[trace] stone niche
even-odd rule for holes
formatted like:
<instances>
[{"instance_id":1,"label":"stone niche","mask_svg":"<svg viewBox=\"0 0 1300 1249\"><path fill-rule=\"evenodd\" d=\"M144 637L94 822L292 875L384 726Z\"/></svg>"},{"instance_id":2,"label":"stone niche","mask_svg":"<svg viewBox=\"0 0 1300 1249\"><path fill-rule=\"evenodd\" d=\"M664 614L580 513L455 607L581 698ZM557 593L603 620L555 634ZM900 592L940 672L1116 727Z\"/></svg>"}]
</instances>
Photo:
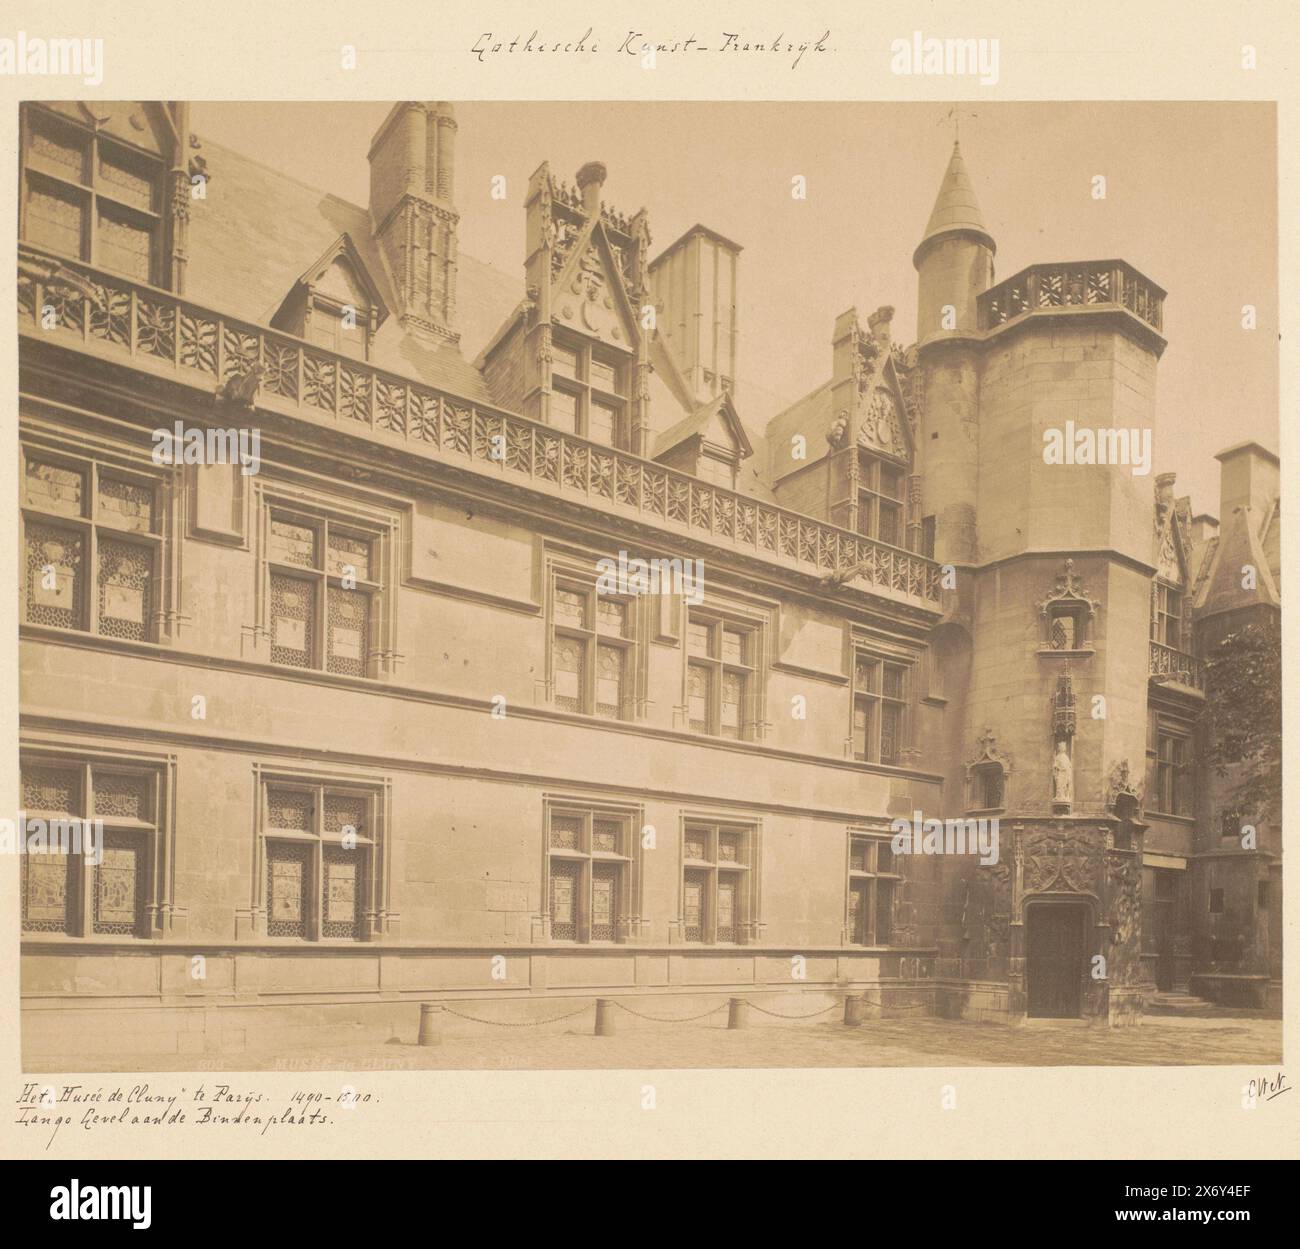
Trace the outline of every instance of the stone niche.
<instances>
[{"instance_id":1,"label":"stone niche","mask_svg":"<svg viewBox=\"0 0 1300 1249\"><path fill-rule=\"evenodd\" d=\"M1012 1020L1028 1018L1033 1012L1030 981L1029 910L1036 905L1073 904L1084 912L1077 985L1078 1015L1098 1023L1119 1025L1140 1020L1143 1002L1141 944L1141 837L1128 834L1131 848L1118 848L1115 843L1120 821L1062 818L1016 822L1004 833L998 863L977 868L972 880L965 929L966 960L983 967L988 979L1008 983L1007 1014ZM1097 954L1104 958L1104 967L1096 962Z\"/></svg>"}]
</instances>

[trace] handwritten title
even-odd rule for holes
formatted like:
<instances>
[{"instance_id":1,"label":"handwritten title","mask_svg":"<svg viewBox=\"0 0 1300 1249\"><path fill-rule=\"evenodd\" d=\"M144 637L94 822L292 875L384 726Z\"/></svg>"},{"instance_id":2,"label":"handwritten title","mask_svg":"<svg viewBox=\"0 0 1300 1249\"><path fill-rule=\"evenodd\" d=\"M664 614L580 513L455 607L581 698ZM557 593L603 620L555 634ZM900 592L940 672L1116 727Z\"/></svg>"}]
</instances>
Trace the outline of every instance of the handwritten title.
<instances>
[{"instance_id":1,"label":"handwritten title","mask_svg":"<svg viewBox=\"0 0 1300 1249\"><path fill-rule=\"evenodd\" d=\"M485 31L469 50L482 64L499 57L539 55L599 55L602 48L639 63L643 68L654 68L660 56L685 58L697 54L761 57L788 61L790 69L796 69L808 55L829 52L830 31L826 30L818 37L789 37L784 30L771 39L754 39L740 32L721 32L714 36L656 39L643 32L630 30L620 39L617 35L608 40L589 27L579 38L551 38L536 30L527 36L520 34L504 36Z\"/></svg>"}]
</instances>

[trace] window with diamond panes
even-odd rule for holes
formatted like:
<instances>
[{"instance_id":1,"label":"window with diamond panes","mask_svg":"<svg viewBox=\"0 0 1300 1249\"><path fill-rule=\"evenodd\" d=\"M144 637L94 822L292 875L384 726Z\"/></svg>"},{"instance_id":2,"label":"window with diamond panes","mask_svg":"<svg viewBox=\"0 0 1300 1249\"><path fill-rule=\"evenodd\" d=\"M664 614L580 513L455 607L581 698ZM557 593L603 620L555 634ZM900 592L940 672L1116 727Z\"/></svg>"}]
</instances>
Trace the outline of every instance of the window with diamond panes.
<instances>
[{"instance_id":1,"label":"window with diamond panes","mask_svg":"<svg viewBox=\"0 0 1300 1249\"><path fill-rule=\"evenodd\" d=\"M630 600L598 594L593 587L557 581L553 604L553 676L555 704L561 709L613 719L628 717L627 694L631 662L633 617Z\"/></svg>"},{"instance_id":2,"label":"window with diamond panes","mask_svg":"<svg viewBox=\"0 0 1300 1249\"><path fill-rule=\"evenodd\" d=\"M754 630L722 619L691 611L687 623L687 710L689 728L695 732L740 740L751 736L753 718L750 706L754 677L754 651L756 640Z\"/></svg>"},{"instance_id":3,"label":"window with diamond panes","mask_svg":"<svg viewBox=\"0 0 1300 1249\"><path fill-rule=\"evenodd\" d=\"M22 517L25 559L24 618L28 623L92 632L103 636L148 642L156 638L157 580L163 558L157 484L97 463L63 458L24 448Z\"/></svg>"},{"instance_id":4,"label":"window with diamond panes","mask_svg":"<svg viewBox=\"0 0 1300 1249\"><path fill-rule=\"evenodd\" d=\"M853 719L853 749L856 760L896 766L900 764L906 725L908 665L858 653L854 665Z\"/></svg>"},{"instance_id":5,"label":"window with diamond panes","mask_svg":"<svg viewBox=\"0 0 1300 1249\"><path fill-rule=\"evenodd\" d=\"M547 879L551 938L558 941L604 942L620 940L620 923L625 917L631 860L631 817L599 811L557 808L549 810Z\"/></svg>"},{"instance_id":6,"label":"window with diamond panes","mask_svg":"<svg viewBox=\"0 0 1300 1249\"><path fill-rule=\"evenodd\" d=\"M374 835L374 795L327 786L267 783L264 827L266 872L266 919L268 936L305 939L361 939L366 895L373 863Z\"/></svg>"},{"instance_id":7,"label":"window with diamond panes","mask_svg":"<svg viewBox=\"0 0 1300 1249\"><path fill-rule=\"evenodd\" d=\"M89 821L95 831L82 837L80 847L68 846L70 852L25 853L22 865L22 924L25 931L86 935L147 936L146 908L150 900L152 857L157 833L158 774L89 763L39 760L22 762L23 803L27 819L44 821L53 842L59 839L58 829L72 830Z\"/></svg>"},{"instance_id":8,"label":"window with diamond panes","mask_svg":"<svg viewBox=\"0 0 1300 1249\"><path fill-rule=\"evenodd\" d=\"M750 855L751 835L749 830L721 825L692 823L686 826L683 841L682 919L685 939L690 942L711 943L739 943L752 916L753 903Z\"/></svg>"},{"instance_id":9,"label":"window with diamond panes","mask_svg":"<svg viewBox=\"0 0 1300 1249\"><path fill-rule=\"evenodd\" d=\"M30 104L24 109L22 231L26 241L149 284L159 285L162 267L162 162L104 134Z\"/></svg>"},{"instance_id":10,"label":"window with diamond panes","mask_svg":"<svg viewBox=\"0 0 1300 1249\"><path fill-rule=\"evenodd\" d=\"M850 943L858 945L888 945L891 939L893 908L896 889L902 878L896 857L888 840L861 836L850 836L847 904L849 937Z\"/></svg>"},{"instance_id":11,"label":"window with diamond panes","mask_svg":"<svg viewBox=\"0 0 1300 1249\"><path fill-rule=\"evenodd\" d=\"M1085 647L1085 614L1080 607L1069 605L1053 605L1049 611L1049 647L1054 650L1075 650Z\"/></svg>"},{"instance_id":12,"label":"window with diamond panes","mask_svg":"<svg viewBox=\"0 0 1300 1249\"><path fill-rule=\"evenodd\" d=\"M370 676L371 636L380 593L376 561L378 539L343 523L272 510L268 527L271 657L275 663L354 676Z\"/></svg>"}]
</instances>

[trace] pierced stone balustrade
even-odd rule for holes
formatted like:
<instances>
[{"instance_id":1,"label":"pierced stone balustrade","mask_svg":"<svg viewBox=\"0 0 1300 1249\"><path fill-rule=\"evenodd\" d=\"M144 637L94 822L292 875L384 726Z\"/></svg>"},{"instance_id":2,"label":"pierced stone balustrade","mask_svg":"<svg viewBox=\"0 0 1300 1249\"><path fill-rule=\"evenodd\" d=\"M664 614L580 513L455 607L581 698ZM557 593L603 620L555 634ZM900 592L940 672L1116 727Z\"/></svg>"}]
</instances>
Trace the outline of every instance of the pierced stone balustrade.
<instances>
[{"instance_id":1,"label":"pierced stone balustrade","mask_svg":"<svg viewBox=\"0 0 1300 1249\"><path fill-rule=\"evenodd\" d=\"M1149 676L1154 679L1173 682L1204 693L1205 687L1204 666L1203 661L1194 656L1153 640L1150 643L1150 655Z\"/></svg>"},{"instance_id":2,"label":"pierced stone balustrade","mask_svg":"<svg viewBox=\"0 0 1300 1249\"><path fill-rule=\"evenodd\" d=\"M503 410L470 401L264 327L215 313L176 295L25 246L21 249L18 294L19 335L86 351L211 391L260 371L255 392L256 407L406 444L412 451L686 533L705 541L930 610L938 610L940 567L933 560L695 478L656 463Z\"/></svg>"},{"instance_id":3,"label":"pierced stone balustrade","mask_svg":"<svg viewBox=\"0 0 1300 1249\"><path fill-rule=\"evenodd\" d=\"M1001 282L979 296L979 329L988 330L1036 311L1076 307L1100 310L1124 310L1137 317L1159 333L1162 329L1162 306L1166 292L1123 260L1105 260L1034 265Z\"/></svg>"}]
</instances>

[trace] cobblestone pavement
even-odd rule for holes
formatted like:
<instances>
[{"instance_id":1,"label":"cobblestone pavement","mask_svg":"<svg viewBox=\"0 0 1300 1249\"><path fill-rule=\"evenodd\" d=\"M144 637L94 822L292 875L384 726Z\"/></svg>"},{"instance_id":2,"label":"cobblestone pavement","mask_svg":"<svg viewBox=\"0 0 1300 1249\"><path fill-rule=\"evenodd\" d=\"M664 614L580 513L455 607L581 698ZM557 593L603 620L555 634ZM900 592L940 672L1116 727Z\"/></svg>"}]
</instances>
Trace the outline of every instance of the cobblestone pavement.
<instances>
[{"instance_id":1,"label":"cobblestone pavement","mask_svg":"<svg viewBox=\"0 0 1300 1249\"><path fill-rule=\"evenodd\" d=\"M592 1036L590 1015L569 1032L544 1034L528 1028L500 1028L484 1036L449 1038L437 1047L416 1047L411 1037L399 1042L323 1049L135 1059L126 1064L95 1063L102 1070L288 1070L355 1071L409 1069L610 1069L745 1067L762 1068L1010 1065L1026 1066L1278 1064L1283 1053L1280 1019L1147 1017L1138 1027L1111 1029L1084 1026L1074 1021L1038 1021L1022 1027L921 1018L870 1021L851 1029L837 1021L799 1026L757 1027L732 1032L719 1025L701 1023L627 1030L610 1037Z\"/></svg>"}]
</instances>

